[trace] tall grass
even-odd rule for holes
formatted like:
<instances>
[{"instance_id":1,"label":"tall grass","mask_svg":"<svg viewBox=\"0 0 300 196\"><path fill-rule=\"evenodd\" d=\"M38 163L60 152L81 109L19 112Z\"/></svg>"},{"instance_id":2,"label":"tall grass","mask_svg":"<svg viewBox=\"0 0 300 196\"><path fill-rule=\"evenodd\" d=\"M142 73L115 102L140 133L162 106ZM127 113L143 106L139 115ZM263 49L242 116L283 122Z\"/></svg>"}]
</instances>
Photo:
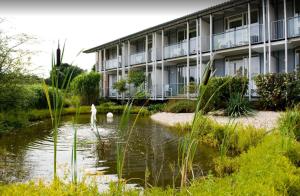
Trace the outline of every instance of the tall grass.
<instances>
[{"instance_id":1,"label":"tall grass","mask_svg":"<svg viewBox=\"0 0 300 196\"><path fill-rule=\"evenodd\" d=\"M57 62L55 62L55 56L52 52L52 64L51 68L52 72L51 81L51 86L54 90L54 92L51 98L49 94L49 89L44 80L43 83L43 89L46 96L49 111L51 119L53 132L54 152L53 168L54 170L54 178L58 177L57 176L57 141L58 129L61 119L62 112L64 104L64 99L66 96L67 91L69 90L69 86L71 78L73 71L68 71L65 76L63 81L62 88L62 89L66 89L60 93L60 91L58 81L58 76L59 72L56 68L57 64ZM62 62L63 57L65 48L65 43L63 46L60 62Z\"/></svg>"},{"instance_id":2,"label":"tall grass","mask_svg":"<svg viewBox=\"0 0 300 196\"><path fill-rule=\"evenodd\" d=\"M225 82L214 91L204 104L204 101L203 103L205 94L207 90L207 85L210 79L214 75L213 64L213 59L207 63L203 76L202 84L199 85L198 89L199 95L198 93L197 103L194 116L191 127L191 131L184 136L179 142L178 149L178 161L180 169L181 180L180 184L181 188L185 187L188 181L188 175L190 172L194 179L193 166L194 158L196 153L199 141L197 136L201 135L201 131L204 130L205 123L203 123L203 115L210 103L219 90L230 82L230 80ZM222 149L222 153L225 153L226 145L225 141L228 139L224 137L224 143Z\"/></svg>"},{"instance_id":3,"label":"tall grass","mask_svg":"<svg viewBox=\"0 0 300 196\"><path fill-rule=\"evenodd\" d=\"M72 149L71 164L72 178L72 182L75 184L77 184L77 128L76 124L77 124L80 113L80 106L78 101L76 104L76 113L74 118L73 116L73 126L74 132Z\"/></svg>"}]
</instances>

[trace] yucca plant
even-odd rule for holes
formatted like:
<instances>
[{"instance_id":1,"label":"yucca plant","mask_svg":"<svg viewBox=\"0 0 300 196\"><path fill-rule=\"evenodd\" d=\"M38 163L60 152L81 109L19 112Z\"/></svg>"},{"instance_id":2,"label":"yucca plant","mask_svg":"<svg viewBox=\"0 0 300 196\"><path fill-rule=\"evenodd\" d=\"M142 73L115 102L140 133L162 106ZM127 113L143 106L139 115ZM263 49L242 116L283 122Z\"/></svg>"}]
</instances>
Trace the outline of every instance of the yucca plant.
<instances>
[{"instance_id":1,"label":"yucca plant","mask_svg":"<svg viewBox=\"0 0 300 196\"><path fill-rule=\"evenodd\" d=\"M230 95L228 102L227 109L226 107L225 113L229 116L234 118L251 114L251 109L250 104L248 100L244 98L243 94L239 93L234 93Z\"/></svg>"}]
</instances>

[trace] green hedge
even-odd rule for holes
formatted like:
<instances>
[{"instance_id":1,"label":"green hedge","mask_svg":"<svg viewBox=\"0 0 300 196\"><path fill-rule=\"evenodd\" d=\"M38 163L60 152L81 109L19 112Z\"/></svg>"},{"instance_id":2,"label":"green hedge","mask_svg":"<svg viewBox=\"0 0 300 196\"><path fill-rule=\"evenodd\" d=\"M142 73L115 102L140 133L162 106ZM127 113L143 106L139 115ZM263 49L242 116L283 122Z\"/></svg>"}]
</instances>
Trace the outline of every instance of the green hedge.
<instances>
[{"instance_id":1,"label":"green hedge","mask_svg":"<svg viewBox=\"0 0 300 196\"><path fill-rule=\"evenodd\" d=\"M210 79L206 87L202 86L201 85L202 92L205 92L203 96L203 99L201 104L201 108L205 108L204 107L207 103L209 101L210 97L212 97L211 101L208 104L204 112L208 112L209 111L218 109L225 108L228 102L230 95L238 93L243 95L247 92L248 88L248 79L245 77L234 77L229 76L225 77L214 77ZM205 91L202 89L206 88L206 90Z\"/></svg>"},{"instance_id":2,"label":"green hedge","mask_svg":"<svg viewBox=\"0 0 300 196\"><path fill-rule=\"evenodd\" d=\"M274 109L272 110L280 109L284 109L285 107L293 105L297 100L300 94L300 90L299 73L279 73L262 75L258 75L255 79L256 84L257 88L257 92L260 96L260 101L262 105L265 109Z\"/></svg>"}]
</instances>

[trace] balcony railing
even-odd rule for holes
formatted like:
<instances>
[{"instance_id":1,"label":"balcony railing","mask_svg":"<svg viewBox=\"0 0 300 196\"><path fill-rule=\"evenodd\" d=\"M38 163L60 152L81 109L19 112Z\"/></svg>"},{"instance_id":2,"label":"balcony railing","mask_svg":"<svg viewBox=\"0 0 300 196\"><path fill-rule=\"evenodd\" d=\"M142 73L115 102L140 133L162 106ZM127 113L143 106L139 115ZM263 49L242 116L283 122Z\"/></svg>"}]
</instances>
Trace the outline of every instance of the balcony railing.
<instances>
[{"instance_id":1,"label":"balcony railing","mask_svg":"<svg viewBox=\"0 0 300 196\"><path fill-rule=\"evenodd\" d=\"M116 58L114 59L105 60L107 61L105 63L106 69L113 69L118 67L118 59Z\"/></svg>"},{"instance_id":2,"label":"balcony railing","mask_svg":"<svg viewBox=\"0 0 300 196\"><path fill-rule=\"evenodd\" d=\"M210 37L208 36L202 36L201 38L202 52L208 52L210 49Z\"/></svg>"},{"instance_id":3,"label":"balcony railing","mask_svg":"<svg viewBox=\"0 0 300 196\"><path fill-rule=\"evenodd\" d=\"M184 40L178 43L172 44L165 47L164 48L164 54L166 59L171 58L183 56L187 54L187 42L188 41Z\"/></svg>"},{"instance_id":4,"label":"balcony railing","mask_svg":"<svg viewBox=\"0 0 300 196\"><path fill-rule=\"evenodd\" d=\"M196 54L197 52L197 37L194 37L190 39L189 48L190 54Z\"/></svg>"},{"instance_id":5,"label":"balcony railing","mask_svg":"<svg viewBox=\"0 0 300 196\"><path fill-rule=\"evenodd\" d=\"M273 21L271 24L271 40L275 40L284 39L284 23L285 25L284 20L276 20L278 21Z\"/></svg>"},{"instance_id":6,"label":"balcony railing","mask_svg":"<svg viewBox=\"0 0 300 196\"><path fill-rule=\"evenodd\" d=\"M296 16L298 17L289 18L287 22L288 26L287 25L288 31L288 37L295 37L300 36L300 16Z\"/></svg>"},{"instance_id":7,"label":"balcony railing","mask_svg":"<svg viewBox=\"0 0 300 196\"><path fill-rule=\"evenodd\" d=\"M218 34L213 35L213 49L216 50L223 49L240 46L245 45L249 44L248 43L249 38L248 37L248 27L242 27L242 28Z\"/></svg>"},{"instance_id":8,"label":"balcony railing","mask_svg":"<svg viewBox=\"0 0 300 196\"><path fill-rule=\"evenodd\" d=\"M138 52L140 53L132 54L130 57L130 64L133 65L138 64L145 63L145 52Z\"/></svg>"}]
</instances>

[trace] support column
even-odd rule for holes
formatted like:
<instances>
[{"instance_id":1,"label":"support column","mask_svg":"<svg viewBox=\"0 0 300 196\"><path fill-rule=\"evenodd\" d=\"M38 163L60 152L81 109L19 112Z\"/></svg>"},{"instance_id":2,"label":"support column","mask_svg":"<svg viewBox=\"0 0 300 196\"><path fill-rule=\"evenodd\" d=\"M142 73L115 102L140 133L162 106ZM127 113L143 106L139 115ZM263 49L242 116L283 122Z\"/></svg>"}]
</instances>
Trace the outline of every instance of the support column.
<instances>
[{"instance_id":1,"label":"support column","mask_svg":"<svg viewBox=\"0 0 300 196\"><path fill-rule=\"evenodd\" d=\"M161 37L162 35L161 42L162 42L161 45L162 45L161 52L161 63L162 69L161 67L162 71L162 77L161 75L162 79L162 85L161 83L162 87L161 86L162 90L162 100L164 100L164 30L162 30L161 33L162 34Z\"/></svg>"},{"instance_id":2,"label":"support column","mask_svg":"<svg viewBox=\"0 0 300 196\"><path fill-rule=\"evenodd\" d=\"M265 5L265 0L262 0L263 17L263 66L264 74L268 73L267 72L267 67L266 62L267 64L266 48L266 20Z\"/></svg>"},{"instance_id":3,"label":"support column","mask_svg":"<svg viewBox=\"0 0 300 196\"><path fill-rule=\"evenodd\" d=\"M98 70L101 75L102 73L102 80L100 80L99 87L99 94L101 98L103 95L103 78L102 69L103 65L102 56L102 50L99 50L98 55L99 62L98 66Z\"/></svg>"},{"instance_id":4,"label":"support column","mask_svg":"<svg viewBox=\"0 0 300 196\"><path fill-rule=\"evenodd\" d=\"M269 48L268 53L268 72L271 73L271 27L270 22L271 24L270 17L270 0L267 0L267 7L268 23L267 21L268 27L268 50Z\"/></svg>"},{"instance_id":5,"label":"support column","mask_svg":"<svg viewBox=\"0 0 300 196\"><path fill-rule=\"evenodd\" d=\"M210 60L212 60L212 56L213 46L213 18L211 13L210 16Z\"/></svg>"},{"instance_id":6,"label":"support column","mask_svg":"<svg viewBox=\"0 0 300 196\"><path fill-rule=\"evenodd\" d=\"M148 74L149 76L148 71L148 35L146 35L145 40L145 57L146 71L145 80L146 78L145 83L145 91L147 95L148 93Z\"/></svg>"},{"instance_id":7,"label":"support column","mask_svg":"<svg viewBox=\"0 0 300 196\"><path fill-rule=\"evenodd\" d=\"M186 23L187 32L186 30L187 34L187 70L186 68L187 72L186 70L187 82L187 99L191 98L190 97L189 89L190 87L190 83L189 72L189 68L190 58L189 60L190 47L189 32L189 22Z\"/></svg>"},{"instance_id":8,"label":"support column","mask_svg":"<svg viewBox=\"0 0 300 196\"><path fill-rule=\"evenodd\" d=\"M156 69L157 63L156 42L156 31L153 35L153 49L152 49L154 54L153 55L154 59L153 57L153 70L154 78L153 85L154 83L153 87L154 99L155 101L157 97L157 74Z\"/></svg>"},{"instance_id":9,"label":"support column","mask_svg":"<svg viewBox=\"0 0 300 196\"><path fill-rule=\"evenodd\" d=\"M119 44L117 44L117 83L119 80ZM117 100L119 98L119 94L117 90Z\"/></svg>"},{"instance_id":10,"label":"support column","mask_svg":"<svg viewBox=\"0 0 300 196\"><path fill-rule=\"evenodd\" d=\"M122 79L124 79L125 75L125 65L126 61L125 58L126 60L125 53L125 43L122 43L122 49L123 47L122 52L122 57L123 61L121 62L122 64Z\"/></svg>"},{"instance_id":11,"label":"support column","mask_svg":"<svg viewBox=\"0 0 300 196\"><path fill-rule=\"evenodd\" d=\"M200 51L199 50L200 57L199 55L200 59L199 57L200 61L200 71L199 69L200 73L200 84L202 81L202 18L199 18L199 28L200 26L199 30L200 36L200 40L199 38L200 42L199 45L200 45L199 49Z\"/></svg>"},{"instance_id":12,"label":"support column","mask_svg":"<svg viewBox=\"0 0 300 196\"><path fill-rule=\"evenodd\" d=\"M249 44L248 46L249 50L248 67L248 82L249 88L248 86L249 93L248 91L249 96L249 100L251 100L251 90L252 86L251 84L252 80L251 71L251 60L252 56L251 43L251 16L250 3L248 3L248 40Z\"/></svg>"},{"instance_id":13,"label":"support column","mask_svg":"<svg viewBox=\"0 0 300 196\"><path fill-rule=\"evenodd\" d=\"M128 42L128 74L129 74L131 62L129 61L131 61L130 58L130 54L131 56L130 51L130 41L128 40L127 44Z\"/></svg>"},{"instance_id":14,"label":"support column","mask_svg":"<svg viewBox=\"0 0 300 196\"><path fill-rule=\"evenodd\" d=\"M198 86L199 82L199 21L197 17L196 22L196 52L197 50L196 55L196 83Z\"/></svg>"},{"instance_id":15,"label":"support column","mask_svg":"<svg viewBox=\"0 0 300 196\"><path fill-rule=\"evenodd\" d=\"M106 83L107 78L106 67L106 49L104 49L103 53L104 57L103 62L104 72L103 76L104 86L103 84L104 88L104 94L103 92L104 97L107 97L107 93L108 89L107 88L109 87L106 86L107 82Z\"/></svg>"},{"instance_id":16,"label":"support column","mask_svg":"<svg viewBox=\"0 0 300 196\"><path fill-rule=\"evenodd\" d=\"M288 37L287 32L287 13L286 0L282 0L284 1L284 25L285 41L285 73L288 73L288 50L287 35Z\"/></svg>"}]
</instances>

